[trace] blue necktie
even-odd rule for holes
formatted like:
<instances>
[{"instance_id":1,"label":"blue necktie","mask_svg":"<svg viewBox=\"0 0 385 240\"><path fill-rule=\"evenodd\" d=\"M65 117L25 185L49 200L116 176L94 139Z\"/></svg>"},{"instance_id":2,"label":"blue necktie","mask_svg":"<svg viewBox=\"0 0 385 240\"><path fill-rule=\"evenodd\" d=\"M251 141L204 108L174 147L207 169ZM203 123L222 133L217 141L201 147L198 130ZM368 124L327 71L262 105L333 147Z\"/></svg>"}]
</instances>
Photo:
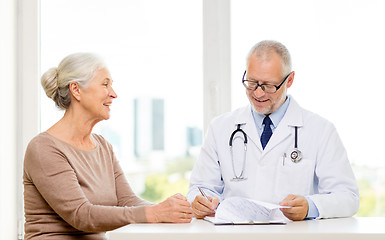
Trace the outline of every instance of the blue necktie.
<instances>
[{"instance_id":1,"label":"blue necktie","mask_svg":"<svg viewBox=\"0 0 385 240\"><path fill-rule=\"evenodd\" d=\"M261 138L261 142L263 149L264 149L267 144L269 140L272 135L272 131L270 127L271 122L272 123L270 118L268 117L270 116L266 116L263 121L264 127L263 134L262 132Z\"/></svg>"}]
</instances>

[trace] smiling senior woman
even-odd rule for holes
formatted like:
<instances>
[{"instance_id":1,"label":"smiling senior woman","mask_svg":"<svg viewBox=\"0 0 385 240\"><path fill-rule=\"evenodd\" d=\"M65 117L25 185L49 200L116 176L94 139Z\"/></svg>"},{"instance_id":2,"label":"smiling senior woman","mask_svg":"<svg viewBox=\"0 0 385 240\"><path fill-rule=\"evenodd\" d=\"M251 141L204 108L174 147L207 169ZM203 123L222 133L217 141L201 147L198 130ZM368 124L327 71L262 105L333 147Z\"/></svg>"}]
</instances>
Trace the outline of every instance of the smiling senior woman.
<instances>
[{"instance_id":1,"label":"smiling senior woman","mask_svg":"<svg viewBox=\"0 0 385 240\"><path fill-rule=\"evenodd\" d=\"M42 85L48 97L54 100L57 106L65 111L64 116L59 121L46 131L33 138L27 148L24 161L24 174L23 178L24 190L25 226L25 239L101 239L105 239L105 231L112 230L130 223L147 222L190 222L192 217L192 211L189 204L184 196L177 194L158 204L153 204L136 196L130 187L114 154L112 147L102 136L92 133L92 129L98 121L110 119L110 106L117 95L112 87L112 79L103 61L95 55L87 53L76 53L68 56L60 62L59 67L49 69L41 78Z\"/></svg>"}]
</instances>

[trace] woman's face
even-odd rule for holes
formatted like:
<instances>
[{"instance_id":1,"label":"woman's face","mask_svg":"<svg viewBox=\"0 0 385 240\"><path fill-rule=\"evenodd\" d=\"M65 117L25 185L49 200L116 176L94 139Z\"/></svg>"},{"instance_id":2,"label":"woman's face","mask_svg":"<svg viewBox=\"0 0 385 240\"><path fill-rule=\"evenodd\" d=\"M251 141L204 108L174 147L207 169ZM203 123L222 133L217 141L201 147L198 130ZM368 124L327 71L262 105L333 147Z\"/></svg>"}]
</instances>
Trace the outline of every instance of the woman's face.
<instances>
[{"instance_id":1,"label":"woman's face","mask_svg":"<svg viewBox=\"0 0 385 240\"><path fill-rule=\"evenodd\" d=\"M93 79L89 83L86 87L81 89L81 97L80 104L84 109L90 116L90 118L94 118L99 121L102 120L106 120L110 118L110 108L113 99L117 97L115 92L112 87L112 80L109 71L105 68L97 71Z\"/></svg>"}]
</instances>

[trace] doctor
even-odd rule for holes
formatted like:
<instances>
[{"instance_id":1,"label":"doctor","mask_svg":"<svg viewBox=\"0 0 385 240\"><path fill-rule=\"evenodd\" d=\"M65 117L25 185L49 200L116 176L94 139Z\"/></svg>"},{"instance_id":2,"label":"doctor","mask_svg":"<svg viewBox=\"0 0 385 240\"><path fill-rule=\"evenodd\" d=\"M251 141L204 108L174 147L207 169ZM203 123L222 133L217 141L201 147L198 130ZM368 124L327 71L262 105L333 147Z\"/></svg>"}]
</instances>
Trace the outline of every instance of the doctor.
<instances>
[{"instance_id":1,"label":"doctor","mask_svg":"<svg viewBox=\"0 0 385 240\"><path fill-rule=\"evenodd\" d=\"M317 218L350 217L357 212L359 205L359 196L357 184L344 147L333 124L321 117L300 107L293 97L287 95L287 89L291 87L294 81L295 72L291 70L291 57L286 47L277 41L263 41L256 44L251 50L248 56L246 69L242 81L251 105L220 116L214 119L209 126L201 152L192 172L189 191L187 197L192 204L193 211L196 218L213 215L218 203L228 197L239 196L293 207L281 209L281 214L291 220L299 220ZM209 196L209 200L203 197L199 191L198 186Z\"/></svg>"}]
</instances>

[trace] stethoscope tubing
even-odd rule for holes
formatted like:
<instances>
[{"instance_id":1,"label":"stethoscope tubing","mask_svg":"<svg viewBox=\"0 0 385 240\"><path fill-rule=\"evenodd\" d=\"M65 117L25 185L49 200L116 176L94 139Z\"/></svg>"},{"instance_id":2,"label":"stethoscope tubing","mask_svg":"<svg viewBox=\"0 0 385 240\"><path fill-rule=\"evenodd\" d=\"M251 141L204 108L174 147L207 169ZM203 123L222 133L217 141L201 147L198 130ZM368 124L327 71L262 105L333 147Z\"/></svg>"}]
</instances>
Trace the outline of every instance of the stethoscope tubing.
<instances>
[{"instance_id":1,"label":"stethoscope tubing","mask_svg":"<svg viewBox=\"0 0 385 240\"><path fill-rule=\"evenodd\" d=\"M246 133L240 128L241 124L237 124L237 129L232 133L229 141L230 151L232 163L233 170L234 176L235 177L231 180L237 180L237 181L246 179L243 175L245 167L246 160L247 146L247 142L248 142ZM235 169L233 154L232 147L233 147L232 145L234 137L237 132L241 132L243 134L244 138L244 153L242 170L239 176L236 174Z\"/></svg>"},{"instance_id":2,"label":"stethoscope tubing","mask_svg":"<svg viewBox=\"0 0 385 240\"><path fill-rule=\"evenodd\" d=\"M246 133L241 129L241 124L237 124L237 129L233 131L233 132L230 137L229 141L230 151L233 169L234 177L232 180L243 180L248 179L242 175L244 174L246 159L247 148L247 144L248 142ZM236 174L235 169L232 146L233 148L233 141L234 137L237 132L241 132L243 134L244 140L244 153L242 170L239 176ZM298 126L295 126L295 136L294 149L291 154L292 162L297 163L302 159L302 155L301 151L298 150ZM294 159L293 156L297 156Z\"/></svg>"},{"instance_id":3,"label":"stethoscope tubing","mask_svg":"<svg viewBox=\"0 0 385 240\"><path fill-rule=\"evenodd\" d=\"M237 124L237 129L234 131L233 132L231 135L229 142L229 146L232 147L232 144L234 136L237 132L241 132L243 134L244 138L244 144L247 144L247 136L245 132L240 128L241 124Z\"/></svg>"}]
</instances>

